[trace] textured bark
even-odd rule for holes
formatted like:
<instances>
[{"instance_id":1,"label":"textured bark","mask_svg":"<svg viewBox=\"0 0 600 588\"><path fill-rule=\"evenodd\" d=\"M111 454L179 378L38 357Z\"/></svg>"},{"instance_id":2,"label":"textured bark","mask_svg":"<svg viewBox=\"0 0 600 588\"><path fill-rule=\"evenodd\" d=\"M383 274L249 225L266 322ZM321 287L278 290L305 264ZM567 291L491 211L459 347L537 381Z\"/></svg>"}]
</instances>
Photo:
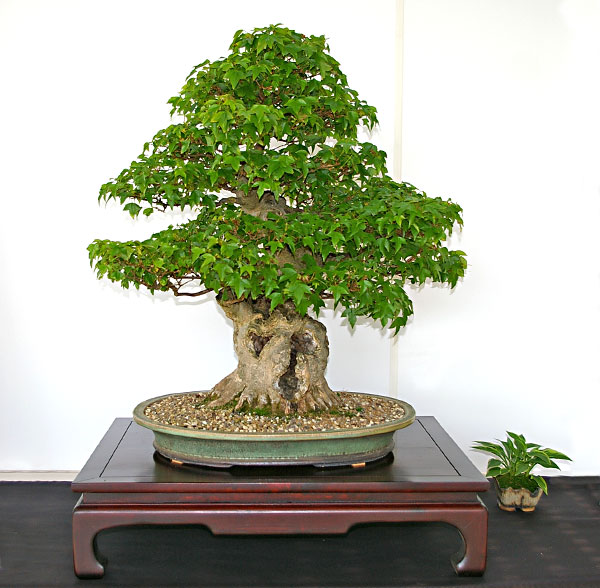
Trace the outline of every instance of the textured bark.
<instances>
[{"instance_id":1,"label":"textured bark","mask_svg":"<svg viewBox=\"0 0 600 588\"><path fill-rule=\"evenodd\" d=\"M247 194L242 191L237 192L236 201L245 213L264 220L268 218L269 212L278 216L283 216L293 211L286 203L283 197L276 199L272 193L267 191L263 195L260 199L256 190L249 190Z\"/></svg>"},{"instance_id":2,"label":"textured bark","mask_svg":"<svg viewBox=\"0 0 600 588\"><path fill-rule=\"evenodd\" d=\"M218 407L235 400L237 409L269 408L274 413L291 414L331 409L338 405L338 396L329 388L324 375L327 364L329 350L325 327L319 322L307 316L300 316L290 302L278 307L270 314L268 300L262 299L254 302L244 301L232 303L220 302L221 307L234 324L234 344L239 362L238 367L214 387L209 396L210 406Z\"/></svg>"}]
</instances>

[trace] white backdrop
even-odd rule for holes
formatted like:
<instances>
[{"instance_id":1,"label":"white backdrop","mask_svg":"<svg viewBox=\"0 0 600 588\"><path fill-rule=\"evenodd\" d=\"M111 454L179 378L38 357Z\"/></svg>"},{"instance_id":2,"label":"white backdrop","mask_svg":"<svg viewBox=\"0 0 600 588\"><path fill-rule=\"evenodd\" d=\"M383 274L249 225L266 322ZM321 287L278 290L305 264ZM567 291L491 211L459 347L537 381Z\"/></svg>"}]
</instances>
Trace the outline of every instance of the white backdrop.
<instances>
[{"instance_id":1,"label":"white backdrop","mask_svg":"<svg viewBox=\"0 0 600 588\"><path fill-rule=\"evenodd\" d=\"M412 291L416 316L390 353L390 335L365 321L352 333L338 315L326 313L332 352L328 376L333 387L394 394L411 402L420 414L434 414L466 451L473 440L500 436L508 428L573 455L575 462L564 470L574 474L600 474L594 427L598 415L600 290L595 234L599 214L597 45L594 5L580 2L407 1L351 2L304 1L301 6L277 2L226 2L217 7L205 2L106 2L17 0L0 3L0 39L3 90L0 94L0 154L2 165L0 228L0 470L79 469L114 417L128 415L139 400L164 393L208 388L235 366L230 327L212 300L177 301L168 296L152 296L95 280L84 249L93 238L141 239L178 218L131 221L118 207L97 207L98 186L127 166L157 130L169 124L167 99L178 91L194 64L224 55L234 31L280 22L304 33L326 35L352 86L379 110L381 126L372 139L396 159L403 178L435 195L450 196L465 208L465 230L454 241L469 254L469 274L451 295L444 287ZM404 67L402 103L397 92L402 71L395 29L404 8ZM402 105L402 153L394 149L394 139L400 129ZM469 455L483 469L484 456Z\"/></svg>"},{"instance_id":2,"label":"white backdrop","mask_svg":"<svg viewBox=\"0 0 600 588\"><path fill-rule=\"evenodd\" d=\"M399 394L414 402L420 414L433 413L464 449L475 439L502 437L507 429L569 454L575 461L562 469L573 474L600 474L598 427L600 384L600 271L598 232L600 217L600 68L600 3L575 0L405 1L405 28L403 114L403 177L433 194L447 195L463 205L465 228L455 242L468 253L468 274L452 295L442 288L423 289L415 298L415 317L399 343ZM487 460L481 454L470 454L481 469Z\"/></svg>"}]
</instances>

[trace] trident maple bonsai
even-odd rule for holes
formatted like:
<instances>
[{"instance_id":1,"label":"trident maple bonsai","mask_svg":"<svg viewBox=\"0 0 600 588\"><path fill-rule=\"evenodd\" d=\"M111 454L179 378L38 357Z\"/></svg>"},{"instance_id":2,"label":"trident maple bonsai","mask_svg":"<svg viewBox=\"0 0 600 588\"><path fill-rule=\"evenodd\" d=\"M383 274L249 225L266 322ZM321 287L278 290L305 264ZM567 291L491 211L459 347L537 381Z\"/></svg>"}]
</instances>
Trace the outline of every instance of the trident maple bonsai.
<instances>
[{"instance_id":1,"label":"trident maple bonsai","mask_svg":"<svg viewBox=\"0 0 600 588\"><path fill-rule=\"evenodd\" d=\"M386 174L386 154L371 143L358 141L357 130L361 125L371 129L377 122L376 111L352 90L322 36L306 36L277 25L248 32L236 31L228 57L194 67L180 94L169 100L177 122L157 133L133 163L100 189L100 199L118 201L133 216L178 208L197 212L193 220L157 233L144 241L95 240L88 248L99 278L105 276L125 287L143 285L151 291L171 291L177 296L199 296L214 292L219 305L233 322L238 368L215 386L207 397L214 407L234 402L238 409L259 409L287 413L332 409L338 401L325 380L328 346L325 327L307 313L317 316L327 298L343 308L342 314L352 327L359 316L370 317L398 331L412 314L412 303L402 287L407 283L421 284L428 280L455 285L466 269L465 253L449 250L443 244L456 223L462 223L458 204L427 196L408 183L397 183Z\"/></svg>"}]
</instances>

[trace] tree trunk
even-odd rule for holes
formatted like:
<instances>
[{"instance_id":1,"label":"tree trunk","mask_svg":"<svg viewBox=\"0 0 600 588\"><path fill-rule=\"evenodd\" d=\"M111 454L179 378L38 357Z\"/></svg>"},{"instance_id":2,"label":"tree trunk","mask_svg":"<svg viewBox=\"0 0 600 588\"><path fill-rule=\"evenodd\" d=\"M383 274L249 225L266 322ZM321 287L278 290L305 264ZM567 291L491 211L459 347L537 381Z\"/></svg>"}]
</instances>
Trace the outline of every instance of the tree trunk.
<instances>
[{"instance_id":1,"label":"tree trunk","mask_svg":"<svg viewBox=\"0 0 600 588\"><path fill-rule=\"evenodd\" d=\"M239 360L238 367L214 387L209 394L209 406L218 407L236 401L235 409L255 409L266 408L276 414L304 413L330 409L338 405L338 396L329 388L324 375L328 358L328 342L325 325L307 316L300 316L291 302L278 307L270 314L268 300L260 299L256 301L219 302L225 313L234 322L234 345Z\"/></svg>"}]
</instances>

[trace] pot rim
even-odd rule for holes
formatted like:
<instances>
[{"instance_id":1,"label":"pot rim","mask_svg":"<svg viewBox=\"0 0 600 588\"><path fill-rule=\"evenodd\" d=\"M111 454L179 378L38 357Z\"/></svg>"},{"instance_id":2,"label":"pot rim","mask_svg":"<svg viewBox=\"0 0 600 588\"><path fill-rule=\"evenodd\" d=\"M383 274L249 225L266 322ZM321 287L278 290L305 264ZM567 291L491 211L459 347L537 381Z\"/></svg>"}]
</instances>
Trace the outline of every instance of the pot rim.
<instances>
[{"instance_id":1,"label":"pot rim","mask_svg":"<svg viewBox=\"0 0 600 588\"><path fill-rule=\"evenodd\" d=\"M250 433L189 429L184 427L163 424L148 418L144 413L145 407L163 398L197 393L206 391L189 392L168 394L145 400L138 404L133 411L133 418L136 423L157 432L201 439L224 440L246 440L266 442L330 439L363 437L388 433L408 426L416 420L416 414L414 408L405 401L381 395L362 393L366 396L390 400L402 406L405 412L403 417L386 423L359 428L331 429L323 431L254 433Z\"/></svg>"},{"instance_id":2,"label":"pot rim","mask_svg":"<svg viewBox=\"0 0 600 588\"><path fill-rule=\"evenodd\" d=\"M507 491L511 491L516 492L523 491L527 492L534 498L538 496L542 492L542 488L538 486L533 492L527 488L521 487L513 488L512 486L504 487L500 486L496 477L493 477L496 487L499 492Z\"/></svg>"}]
</instances>

